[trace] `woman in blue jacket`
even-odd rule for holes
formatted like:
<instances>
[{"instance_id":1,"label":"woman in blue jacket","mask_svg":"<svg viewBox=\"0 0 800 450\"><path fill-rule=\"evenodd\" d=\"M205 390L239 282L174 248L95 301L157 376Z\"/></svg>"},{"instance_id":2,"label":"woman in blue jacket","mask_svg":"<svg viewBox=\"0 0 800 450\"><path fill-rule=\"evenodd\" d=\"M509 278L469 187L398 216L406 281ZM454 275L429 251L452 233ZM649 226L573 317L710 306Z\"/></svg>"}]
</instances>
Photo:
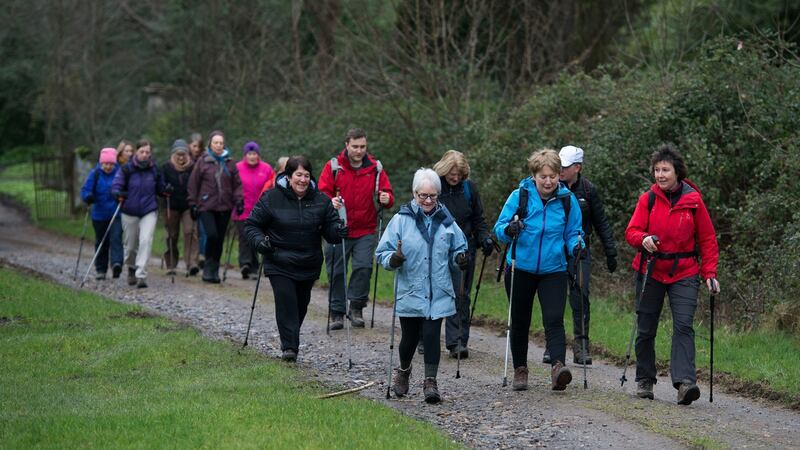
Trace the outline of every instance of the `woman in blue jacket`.
<instances>
[{"instance_id":1,"label":"woman in blue jacket","mask_svg":"<svg viewBox=\"0 0 800 450\"><path fill-rule=\"evenodd\" d=\"M454 271L467 269L468 263L466 238L447 209L437 201L441 191L441 183L438 175L432 169L418 169L413 180L413 200L401 207L399 212L389 222L376 249L376 258L386 270L396 270L396 313L400 320L402 335L399 347L400 366L396 371L392 388L398 397L408 394L412 360L421 332L424 346L425 376L423 391L426 403L437 403L441 400L436 380L441 351L440 340L442 319L456 313L452 276Z\"/></svg>"},{"instance_id":2,"label":"woman in blue jacket","mask_svg":"<svg viewBox=\"0 0 800 450\"><path fill-rule=\"evenodd\" d=\"M534 296L538 293L545 330L546 346L552 358L551 376L552 390L564 390L573 377L564 365L566 348L564 321L564 314L568 281L567 268L567 251L577 252L583 246L580 208L575 197L559 180L561 165L560 158L554 150L544 149L533 153L528 160L528 168L532 176L522 180L506 201L493 230L499 240L512 246L506 257L505 287L511 302L511 323L510 344L514 367L513 390L527 390L528 371L527 366L528 336ZM515 274L511 275L511 256L516 255ZM526 201L520 205L521 198ZM512 297L512 278L514 284Z\"/></svg>"},{"instance_id":3,"label":"woman in blue jacket","mask_svg":"<svg viewBox=\"0 0 800 450\"><path fill-rule=\"evenodd\" d=\"M110 256L113 278L119 278L122 269L123 257L121 217L119 213L112 224L111 220L117 207L117 201L111 193L111 187L115 176L119 168L117 162L117 151L113 148L105 148L101 150L98 164L89 174L81 190L81 199L92 207L91 212L92 222L95 234L95 252L99 248L102 239L108 228L108 235L95 260L96 280L105 280Z\"/></svg>"}]
</instances>

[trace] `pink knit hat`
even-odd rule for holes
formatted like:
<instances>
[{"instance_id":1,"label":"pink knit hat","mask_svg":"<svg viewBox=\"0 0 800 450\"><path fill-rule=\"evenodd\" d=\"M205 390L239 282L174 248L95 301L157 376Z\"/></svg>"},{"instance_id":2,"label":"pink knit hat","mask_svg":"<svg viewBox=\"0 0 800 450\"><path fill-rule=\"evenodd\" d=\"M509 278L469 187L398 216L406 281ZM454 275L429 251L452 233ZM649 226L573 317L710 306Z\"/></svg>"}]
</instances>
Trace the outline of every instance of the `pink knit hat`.
<instances>
[{"instance_id":1,"label":"pink knit hat","mask_svg":"<svg viewBox=\"0 0 800 450\"><path fill-rule=\"evenodd\" d=\"M100 153L99 163L117 163L117 154L116 149L108 147L110 148L103 148Z\"/></svg>"}]
</instances>

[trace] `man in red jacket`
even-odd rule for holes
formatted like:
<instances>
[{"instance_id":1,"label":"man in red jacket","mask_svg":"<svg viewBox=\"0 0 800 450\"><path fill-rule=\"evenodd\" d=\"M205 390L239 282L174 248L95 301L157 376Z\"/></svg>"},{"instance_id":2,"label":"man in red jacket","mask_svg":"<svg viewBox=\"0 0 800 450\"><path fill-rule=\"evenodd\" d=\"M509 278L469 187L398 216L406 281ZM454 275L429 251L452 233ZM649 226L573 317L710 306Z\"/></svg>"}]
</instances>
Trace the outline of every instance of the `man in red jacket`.
<instances>
[{"instance_id":1,"label":"man in red jacket","mask_svg":"<svg viewBox=\"0 0 800 450\"><path fill-rule=\"evenodd\" d=\"M326 251L326 264L331 290L331 331L344 328L344 317L347 309L344 288L344 267L342 259L342 245L346 252L345 257L351 260L351 275L348 284L347 297L350 301L352 327L364 327L362 310L368 303L369 290L374 252L377 241L376 235L377 213L376 202L382 208L389 208L395 203L388 176L380 167L380 163L367 153L367 136L365 131L359 128L355 128L348 131L345 137L345 149L325 165L319 179L318 189L330 197L334 208L338 210L344 206L347 216L348 236L341 245L329 245Z\"/></svg>"}]
</instances>

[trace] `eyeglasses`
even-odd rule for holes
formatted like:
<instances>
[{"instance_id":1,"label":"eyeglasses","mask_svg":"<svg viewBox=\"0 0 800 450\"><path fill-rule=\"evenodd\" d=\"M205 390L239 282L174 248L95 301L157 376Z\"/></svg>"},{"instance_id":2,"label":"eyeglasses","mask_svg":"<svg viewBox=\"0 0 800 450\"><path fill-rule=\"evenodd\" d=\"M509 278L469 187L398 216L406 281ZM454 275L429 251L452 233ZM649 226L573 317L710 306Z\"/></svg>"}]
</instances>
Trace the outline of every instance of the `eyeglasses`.
<instances>
[{"instance_id":1,"label":"eyeglasses","mask_svg":"<svg viewBox=\"0 0 800 450\"><path fill-rule=\"evenodd\" d=\"M416 195L420 200L425 201L429 200L433 201L437 201L438 198L438 194L423 194L417 193Z\"/></svg>"}]
</instances>

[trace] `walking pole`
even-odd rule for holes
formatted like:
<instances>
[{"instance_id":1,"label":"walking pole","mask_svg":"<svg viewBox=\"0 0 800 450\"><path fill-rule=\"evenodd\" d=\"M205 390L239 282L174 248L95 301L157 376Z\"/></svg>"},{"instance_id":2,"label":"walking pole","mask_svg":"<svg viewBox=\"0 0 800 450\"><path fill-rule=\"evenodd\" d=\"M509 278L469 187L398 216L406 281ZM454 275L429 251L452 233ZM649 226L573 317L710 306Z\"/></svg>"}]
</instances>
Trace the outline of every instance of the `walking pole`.
<instances>
[{"instance_id":1,"label":"walking pole","mask_svg":"<svg viewBox=\"0 0 800 450\"><path fill-rule=\"evenodd\" d=\"M456 310L458 325L458 334L457 361L457 370L455 378L459 379L461 378L460 371L460 367L462 344L462 321L461 308L459 304L460 302L462 305L465 297L465 286L466 270L461 270L461 276L459 294L461 301L456 303Z\"/></svg>"},{"instance_id":2,"label":"walking pole","mask_svg":"<svg viewBox=\"0 0 800 450\"><path fill-rule=\"evenodd\" d=\"M712 278L712 292L710 295L710 336L710 377L709 398L709 402L713 404L713 391L714 369L714 326L715 304L715 299L717 291L717 283L716 279Z\"/></svg>"},{"instance_id":3,"label":"walking pole","mask_svg":"<svg viewBox=\"0 0 800 450\"><path fill-rule=\"evenodd\" d=\"M486 262L488 256L484 255L480 270L479 277L476 288L476 294L474 298L473 303L469 317L468 326L471 327L471 323L474 315L481 284L482 276L483 275Z\"/></svg>"},{"instance_id":4,"label":"walking pole","mask_svg":"<svg viewBox=\"0 0 800 450\"><path fill-rule=\"evenodd\" d=\"M374 273L375 273L373 288L372 310L371 315L370 328L374 328L374 322L375 306L377 294L378 275L380 267L378 263L377 258L375 258L375 269ZM379 206L378 210L378 214L379 220L377 241L380 242L381 234L382 234L383 210L382 206Z\"/></svg>"},{"instance_id":5,"label":"walking pole","mask_svg":"<svg viewBox=\"0 0 800 450\"><path fill-rule=\"evenodd\" d=\"M88 220L89 215L91 206L90 205L85 214L83 224L80 242L78 255L74 271L73 277L73 281L77 280L78 269L84 243Z\"/></svg>"},{"instance_id":6,"label":"walking pole","mask_svg":"<svg viewBox=\"0 0 800 450\"><path fill-rule=\"evenodd\" d=\"M260 281L262 277L264 261L264 257L262 255L262 259L259 265L257 282L256 283L250 315L247 328L246 335L242 348L245 348L248 344L249 333L251 326L252 319L260 284Z\"/></svg>"},{"instance_id":7,"label":"walking pole","mask_svg":"<svg viewBox=\"0 0 800 450\"><path fill-rule=\"evenodd\" d=\"M343 270L344 292L346 307L346 314L345 319L347 331L348 363L348 370L352 369L353 365L352 358L351 333L350 318L351 313L350 308L350 304L347 300L347 294L348 290L347 285L347 271L346 248L345 240L343 237L342 242L342 256ZM340 198L341 206L338 210L339 217L345 227L347 226L347 215L343 199Z\"/></svg>"},{"instance_id":8,"label":"walking pole","mask_svg":"<svg viewBox=\"0 0 800 450\"><path fill-rule=\"evenodd\" d=\"M228 268L230 264L231 256L232 252L233 242L235 240L235 236L236 232L232 229L236 226L233 223L226 234L229 235L228 252L225 266L223 270L223 274L222 281L224 282L226 279Z\"/></svg>"},{"instance_id":9,"label":"walking pole","mask_svg":"<svg viewBox=\"0 0 800 450\"><path fill-rule=\"evenodd\" d=\"M586 362L588 337L586 335L585 323L586 319L584 307L586 299L584 292L584 287L585 285L583 276L584 276L579 254L575 259L576 271L579 291L581 295L581 328L582 340L581 344L582 354L583 376L583 383L584 389L588 389L587 374L587 366Z\"/></svg>"},{"instance_id":10,"label":"walking pole","mask_svg":"<svg viewBox=\"0 0 800 450\"><path fill-rule=\"evenodd\" d=\"M333 270L332 268L329 278L328 301L328 310L326 328L326 334L330 336L330 329L331 309L332 301L333 279ZM336 245L332 243L331 253L332 267L335 265L335 249Z\"/></svg>"},{"instance_id":11,"label":"walking pole","mask_svg":"<svg viewBox=\"0 0 800 450\"><path fill-rule=\"evenodd\" d=\"M634 321L626 353L626 359L622 375L620 378L621 388L627 380L626 373L629 363L634 340L638 327L638 309L645 290L646 284L655 261L653 255L649 253L644 263L646 268L642 283L642 287L639 293L638 299L636 299L634 314ZM660 243L657 237L653 236L653 240L656 244ZM644 258L644 253L643 251L639 258Z\"/></svg>"},{"instance_id":12,"label":"walking pole","mask_svg":"<svg viewBox=\"0 0 800 450\"><path fill-rule=\"evenodd\" d=\"M394 299L391 330L390 331L390 348L389 363L387 369L388 382L387 383L386 399L390 399L391 379L391 373L393 361L394 338L395 334L396 310L397 303L398 281L397 271L394 275ZM398 250L401 250L402 241L398 239Z\"/></svg>"},{"instance_id":13,"label":"walking pole","mask_svg":"<svg viewBox=\"0 0 800 450\"><path fill-rule=\"evenodd\" d=\"M509 296L509 305L506 332L506 340L505 357L504 374L502 386L507 386L508 358L510 346L510 336L511 312L513 301L516 255L517 234L512 238L511 251L510 283ZM514 221L518 221L520 216L516 215L514 217Z\"/></svg>"},{"instance_id":14,"label":"walking pole","mask_svg":"<svg viewBox=\"0 0 800 450\"><path fill-rule=\"evenodd\" d=\"M116 218L122 206L122 202L119 202L117 207L102 238L94 255L80 284L80 288L83 287L90 271L109 233L111 226Z\"/></svg>"},{"instance_id":15,"label":"walking pole","mask_svg":"<svg viewBox=\"0 0 800 450\"><path fill-rule=\"evenodd\" d=\"M170 211L170 198L168 195L166 198L166 218L168 226L167 227L167 236L169 252L169 261L167 265L169 266L174 263L176 267L178 263L174 261L173 244L169 225L171 220ZM168 267L168 271L171 276L171 283L174 284L175 278L175 267Z\"/></svg>"}]
</instances>

